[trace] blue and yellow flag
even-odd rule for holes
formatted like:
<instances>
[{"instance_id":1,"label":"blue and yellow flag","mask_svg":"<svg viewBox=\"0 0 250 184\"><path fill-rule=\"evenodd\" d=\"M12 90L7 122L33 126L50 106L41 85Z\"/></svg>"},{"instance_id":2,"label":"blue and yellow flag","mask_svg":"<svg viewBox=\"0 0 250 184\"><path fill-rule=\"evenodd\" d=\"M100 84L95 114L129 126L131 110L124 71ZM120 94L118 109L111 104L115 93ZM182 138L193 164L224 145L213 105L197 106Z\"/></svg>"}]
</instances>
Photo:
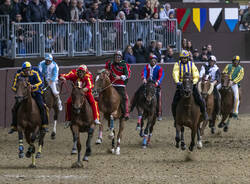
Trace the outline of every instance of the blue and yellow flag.
<instances>
[{"instance_id":1,"label":"blue and yellow flag","mask_svg":"<svg viewBox=\"0 0 250 184\"><path fill-rule=\"evenodd\" d=\"M200 33L201 31L204 27L206 22L206 8L193 8L193 21L197 28Z\"/></svg>"}]
</instances>

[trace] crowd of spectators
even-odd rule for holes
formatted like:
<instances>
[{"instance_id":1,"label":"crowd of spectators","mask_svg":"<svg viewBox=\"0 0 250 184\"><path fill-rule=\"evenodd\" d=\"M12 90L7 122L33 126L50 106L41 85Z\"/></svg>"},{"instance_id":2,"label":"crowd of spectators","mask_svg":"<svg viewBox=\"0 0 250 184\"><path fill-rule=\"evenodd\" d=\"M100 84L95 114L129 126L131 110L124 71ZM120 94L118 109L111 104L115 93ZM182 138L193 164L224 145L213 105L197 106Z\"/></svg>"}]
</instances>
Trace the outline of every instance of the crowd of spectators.
<instances>
[{"instance_id":1,"label":"crowd of spectators","mask_svg":"<svg viewBox=\"0 0 250 184\"><path fill-rule=\"evenodd\" d=\"M242 31L249 31L250 29L250 2L249 0L247 7L244 9L240 9L239 12L239 24L240 22L239 30Z\"/></svg>"}]
</instances>

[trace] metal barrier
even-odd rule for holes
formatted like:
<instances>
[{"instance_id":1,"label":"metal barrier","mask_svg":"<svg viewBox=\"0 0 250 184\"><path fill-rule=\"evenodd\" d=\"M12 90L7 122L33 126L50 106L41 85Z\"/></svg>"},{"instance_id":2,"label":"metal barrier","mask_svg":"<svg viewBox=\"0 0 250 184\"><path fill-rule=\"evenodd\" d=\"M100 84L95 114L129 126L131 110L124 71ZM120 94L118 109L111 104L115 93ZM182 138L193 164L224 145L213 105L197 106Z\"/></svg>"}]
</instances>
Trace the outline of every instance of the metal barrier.
<instances>
[{"instance_id":1,"label":"metal barrier","mask_svg":"<svg viewBox=\"0 0 250 184\"><path fill-rule=\"evenodd\" d=\"M0 56L4 56L8 55L8 49L9 51L8 46L10 45L9 42L9 32L10 28L9 21L9 15L0 15Z\"/></svg>"},{"instance_id":2,"label":"metal barrier","mask_svg":"<svg viewBox=\"0 0 250 184\"><path fill-rule=\"evenodd\" d=\"M74 23L70 22L61 24L57 23L16 23L12 24L12 58L29 57L35 57L39 56L43 57L45 53L52 53L58 56L69 56L92 55L101 55L110 54L117 50L124 50L128 44L134 45L138 38L142 38L144 45L149 44L151 40L160 40L163 44L163 49L166 49L169 45L177 51L180 51L181 32L177 30L177 23L176 18L172 20L136 20L114 21L102 21L94 23L82 22Z\"/></svg>"}]
</instances>

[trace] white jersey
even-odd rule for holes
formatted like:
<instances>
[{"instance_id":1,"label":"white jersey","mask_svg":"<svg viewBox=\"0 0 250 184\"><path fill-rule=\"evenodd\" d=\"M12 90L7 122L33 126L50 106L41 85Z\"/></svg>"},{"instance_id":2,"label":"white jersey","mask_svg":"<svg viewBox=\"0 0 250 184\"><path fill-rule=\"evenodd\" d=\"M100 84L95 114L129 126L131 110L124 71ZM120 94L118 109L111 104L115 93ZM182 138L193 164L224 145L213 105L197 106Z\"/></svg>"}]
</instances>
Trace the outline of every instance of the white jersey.
<instances>
[{"instance_id":1,"label":"white jersey","mask_svg":"<svg viewBox=\"0 0 250 184\"><path fill-rule=\"evenodd\" d=\"M45 79L47 82L51 81L57 83L58 81L59 68L57 64L55 63L57 62L52 61L52 63L48 65L47 66L44 59L43 61L41 61L39 65L39 69L42 74L45 78Z\"/></svg>"},{"instance_id":2,"label":"white jersey","mask_svg":"<svg viewBox=\"0 0 250 184\"><path fill-rule=\"evenodd\" d=\"M205 75L210 75L211 77L211 82L215 81L215 80L219 81L220 79L220 71L217 65L216 64L212 67L211 68L207 62L205 65L202 65L200 73L200 78L201 78Z\"/></svg>"}]
</instances>

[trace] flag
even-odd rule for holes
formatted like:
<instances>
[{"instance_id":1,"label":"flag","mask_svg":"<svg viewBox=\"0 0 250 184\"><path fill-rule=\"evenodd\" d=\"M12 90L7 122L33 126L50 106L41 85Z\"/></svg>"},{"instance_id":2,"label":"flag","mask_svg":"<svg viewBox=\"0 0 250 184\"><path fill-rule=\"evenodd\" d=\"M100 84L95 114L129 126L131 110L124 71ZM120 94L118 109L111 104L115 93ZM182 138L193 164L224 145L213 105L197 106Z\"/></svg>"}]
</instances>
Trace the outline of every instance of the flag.
<instances>
[{"instance_id":1,"label":"flag","mask_svg":"<svg viewBox=\"0 0 250 184\"><path fill-rule=\"evenodd\" d=\"M229 28L231 32L233 32L235 27L238 22L238 8L225 8L225 21Z\"/></svg>"},{"instance_id":2,"label":"flag","mask_svg":"<svg viewBox=\"0 0 250 184\"><path fill-rule=\"evenodd\" d=\"M183 32L185 31L187 27L190 22L191 16L191 10L190 8L184 9L186 8L178 8L176 11L176 16L179 26L182 30Z\"/></svg>"},{"instance_id":3,"label":"flag","mask_svg":"<svg viewBox=\"0 0 250 184\"><path fill-rule=\"evenodd\" d=\"M209 20L211 24L215 30L217 32L219 28L222 21L222 8L209 8Z\"/></svg>"},{"instance_id":4,"label":"flag","mask_svg":"<svg viewBox=\"0 0 250 184\"><path fill-rule=\"evenodd\" d=\"M200 33L201 31L204 27L206 22L206 8L193 8L193 21L197 28Z\"/></svg>"}]
</instances>

